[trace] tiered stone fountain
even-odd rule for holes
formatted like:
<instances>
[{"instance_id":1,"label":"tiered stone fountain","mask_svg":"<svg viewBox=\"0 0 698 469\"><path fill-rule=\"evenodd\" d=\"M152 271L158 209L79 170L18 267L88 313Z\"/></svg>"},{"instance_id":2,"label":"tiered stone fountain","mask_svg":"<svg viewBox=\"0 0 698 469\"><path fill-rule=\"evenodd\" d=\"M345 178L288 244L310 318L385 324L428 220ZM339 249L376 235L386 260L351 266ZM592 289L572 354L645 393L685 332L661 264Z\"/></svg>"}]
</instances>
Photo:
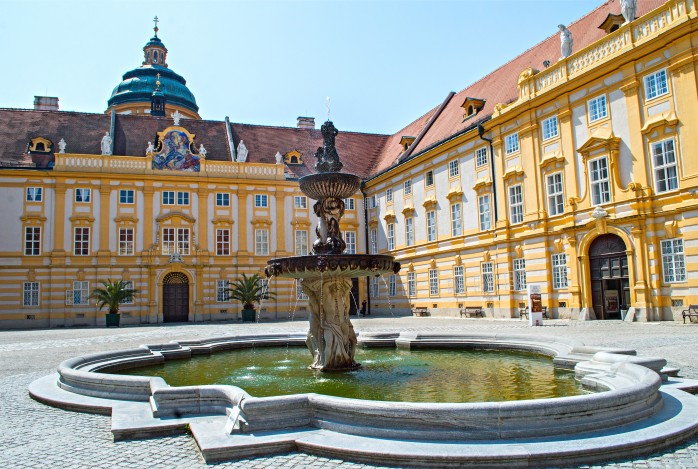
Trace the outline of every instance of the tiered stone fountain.
<instances>
[{"instance_id":1,"label":"tiered stone fountain","mask_svg":"<svg viewBox=\"0 0 698 469\"><path fill-rule=\"evenodd\" d=\"M396 273L400 270L400 266L391 255L343 254L346 247L340 228L340 222L345 210L344 199L353 196L359 188L361 180L358 176L340 172L343 166L335 147L335 139L338 131L329 119L322 125L323 145L315 152L317 173L302 177L299 182L301 191L316 202L312 208L319 219L316 229L317 240L313 244L312 255L271 259L265 270L267 277L281 277L301 279L302 290L308 295L311 314L306 343L313 357L311 368L324 371L353 369L361 366L353 360L357 341L349 316L350 302L351 278Z\"/></svg>"}]
</instances>

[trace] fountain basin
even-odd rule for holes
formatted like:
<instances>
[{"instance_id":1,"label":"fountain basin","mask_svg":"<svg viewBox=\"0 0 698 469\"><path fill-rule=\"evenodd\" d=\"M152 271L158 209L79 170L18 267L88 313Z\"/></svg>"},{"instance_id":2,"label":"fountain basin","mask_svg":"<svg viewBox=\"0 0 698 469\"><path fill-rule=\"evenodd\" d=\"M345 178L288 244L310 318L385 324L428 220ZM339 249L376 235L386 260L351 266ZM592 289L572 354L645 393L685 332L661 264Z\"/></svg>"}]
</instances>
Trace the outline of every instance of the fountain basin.
<instances>
[{"instance_id":1,"label":"fountain basin","mask_svg":"<svg viewBox=\"0 0 698 469\"><path fill-rule=\"evenodd\" d=\"M353 174L334 172L322 173L311 174L300 178L299 181L300 190L309 197L315 200L333 197L332 198L344 199L352 196L356 193L360 186L361 178Z\"/></svg>"},{"instance_id":2,"label":"fountain basin","mask_svg":"<svg viewBox=\"0 0 698 469\"><path fill-rule=\"evenodd\" d=\"M329 254L325 255L311 255L271 259L264 271L267 276L310 279L325 277L344 277L349 278L371 276L399 272L400 264L394 261L393 256L381 255L351 254Z\"/></svg>"}]
</instances>

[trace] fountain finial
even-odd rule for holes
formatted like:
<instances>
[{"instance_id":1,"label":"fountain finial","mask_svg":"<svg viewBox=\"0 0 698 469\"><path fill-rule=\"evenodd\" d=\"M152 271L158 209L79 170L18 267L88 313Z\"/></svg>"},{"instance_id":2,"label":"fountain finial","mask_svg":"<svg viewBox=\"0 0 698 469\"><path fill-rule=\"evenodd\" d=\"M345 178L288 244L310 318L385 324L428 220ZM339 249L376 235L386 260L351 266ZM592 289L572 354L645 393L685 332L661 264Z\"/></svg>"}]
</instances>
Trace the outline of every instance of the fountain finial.
<instances>
[{"instance_id":1,"label":"fountain finial","mask_svg":"<svg viewBox=\"0 0 698 469\"><path fill-rule=\"evenodd\" d=\"M341 171L343 165L340 161L335 145L335 139L338 132L332 121L328 120L321 126L321 131L323 138L323 146L318 148L314 156L318 160L315 165L315 169L320 173L335 172Z\"/></svg>"}]
</instances>

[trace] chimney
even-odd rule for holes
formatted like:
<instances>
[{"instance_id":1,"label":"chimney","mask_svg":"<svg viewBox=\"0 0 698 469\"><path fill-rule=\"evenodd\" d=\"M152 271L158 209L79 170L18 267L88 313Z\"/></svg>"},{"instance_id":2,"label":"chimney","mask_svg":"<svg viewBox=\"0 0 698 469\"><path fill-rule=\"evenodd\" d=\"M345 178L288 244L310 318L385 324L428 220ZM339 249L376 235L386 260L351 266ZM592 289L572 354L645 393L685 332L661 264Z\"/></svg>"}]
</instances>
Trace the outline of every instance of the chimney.
<instances>
[{"instance_id":1,"label":"chimney","mask_svg":"<svg viewBox=\"0 0 698 469\"><path fill-rule=\"evenodd\" d=\"M297 128L302 129L315 129L315 122L314 117L305 117L299 116L297 119Z\"/></svg>"},{"instance_id":2,"label":"chimney","mask_svg":"<svg viewBox=\"0 0 698 469\"><path fill-rule=\"evenodd\" d=\"M59 103L58 105L59 98L55 97L39 96L35 96L34 103L34 110L43 111L59 111Z\"/></svg>"}]
</instances>

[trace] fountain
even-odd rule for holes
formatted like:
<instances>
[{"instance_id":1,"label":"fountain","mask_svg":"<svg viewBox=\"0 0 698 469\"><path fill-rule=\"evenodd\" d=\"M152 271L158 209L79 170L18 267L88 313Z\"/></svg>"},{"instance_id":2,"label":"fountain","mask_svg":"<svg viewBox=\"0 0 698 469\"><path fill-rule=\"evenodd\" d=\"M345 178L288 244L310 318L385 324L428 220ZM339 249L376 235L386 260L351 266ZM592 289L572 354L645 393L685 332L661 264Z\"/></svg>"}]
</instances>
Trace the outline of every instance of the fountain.
<instances>
[{"instance_id":1,"label":"fountain","mask_svg":"<svg viewBox=\"0 0 698 469\"><path fill-rule=\"evenodd\" d=\"M306 343L313 357L310 368L325 371L352 370L360 366L354 359L357 339L349 317L351 278L399 272L400 266L391 255L343 254L346 247L340 228L340 222L345 210L344 199L353 196L359 188L361 180L358 176L340 172L343 166L335 147L335 139L338 131L329 119L322 126L323 145L315 153L316 160L315 169L319 172L300 178L300 190L315 202L313 209L319 220L316 229L317 240L313 243L313 255L271 259L265 269L267 277L281 277L301 279L302 290L308 295L311 312Z\"/></svg>"}]
</instances>

